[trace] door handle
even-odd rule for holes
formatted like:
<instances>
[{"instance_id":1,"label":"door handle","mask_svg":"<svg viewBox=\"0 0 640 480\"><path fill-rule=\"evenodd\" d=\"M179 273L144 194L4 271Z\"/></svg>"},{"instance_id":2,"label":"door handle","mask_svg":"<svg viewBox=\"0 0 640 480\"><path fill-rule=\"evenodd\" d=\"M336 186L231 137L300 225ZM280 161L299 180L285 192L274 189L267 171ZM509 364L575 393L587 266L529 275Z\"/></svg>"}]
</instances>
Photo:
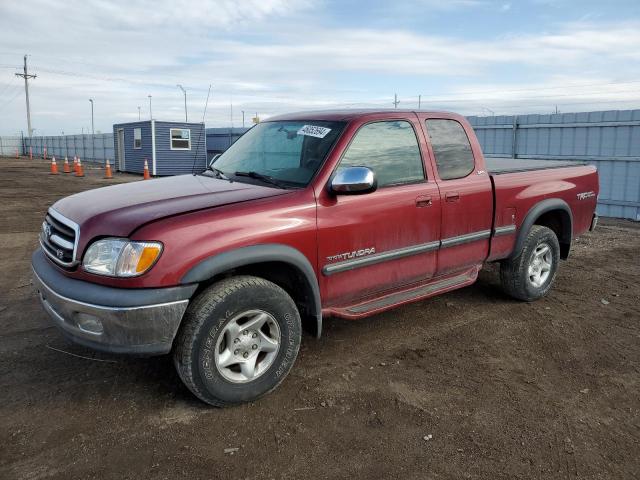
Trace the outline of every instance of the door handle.
<instances>
[{"instance_id":1,"label":"door handle","mask_svg":"<svg viewBox=\"0 0 640 480\"><path fill-rule=\"evenodd\" d=\"M421 195L416 198L416 205L418 208L431 206L432 204L432 197L427 195Z\"/></svg>"},{"instance_id":2,"label":"door handle","mask_svg":"<svg viewBox=\"0 0 640 480\"><path fill-rule=\"evenodd\" d=\"M450 202L458 202L460 198L460 196L459 192L446 192L445 195L445 201Z\"/></svg>"}]
</instances>

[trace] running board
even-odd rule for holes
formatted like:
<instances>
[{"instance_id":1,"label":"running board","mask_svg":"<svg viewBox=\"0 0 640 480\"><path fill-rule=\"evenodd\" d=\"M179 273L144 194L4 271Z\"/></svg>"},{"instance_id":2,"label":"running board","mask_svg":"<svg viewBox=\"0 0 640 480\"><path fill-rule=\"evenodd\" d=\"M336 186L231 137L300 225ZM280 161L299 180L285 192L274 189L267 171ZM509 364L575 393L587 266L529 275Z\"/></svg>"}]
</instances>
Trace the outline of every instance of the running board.
<instances>
[{"instance_id":1,"label":"running board","mask_svg":"<svg viewBox=\"0 0 640 480\"><path fill-rule=\"evenodd\" d=\"M337 307L325 309L324 314L344 318L353 319L365 317L377 313L388 310L397 306L431 297L442 293L469 285L475 282L480 268L474 267L464 272L434 281L432 280L428 283L398 291L361 303L345 307Z\"/></svg>"}]
</instances>

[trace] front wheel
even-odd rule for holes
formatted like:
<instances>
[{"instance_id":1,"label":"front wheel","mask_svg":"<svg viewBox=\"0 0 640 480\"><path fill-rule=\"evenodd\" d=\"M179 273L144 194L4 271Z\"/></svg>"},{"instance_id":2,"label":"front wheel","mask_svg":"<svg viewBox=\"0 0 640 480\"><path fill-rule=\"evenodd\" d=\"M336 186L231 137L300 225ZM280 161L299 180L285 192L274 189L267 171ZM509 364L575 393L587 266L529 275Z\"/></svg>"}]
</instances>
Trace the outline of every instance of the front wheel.
<instances>
[{"instance_id":1,"label":"front wheel","mask_svg":"<svg viewBox=\"0 0 640 480\"><path fill-rule=\"evenodd\" d=\"M522 250L518 256L512 259L501 262L500 275L502 286L506 293L515 298L526 301L536 300L546 295L554 283L560 258L560 248L556 234L549 228L538 225L533 225L526 238Z\"/></svg>"},{"instance_id":2,"label":"front wheel","mask_svg":"<svg viewBox=\"0 0 640 480\"><path fill-rule=\"evenodd\" d=\"M301 341L301 323L299 313L292 299L282 288L264 279L250 276L239 276L222 280L201 293L189 307L177 339L174 354L174 364L185 385L201 400L215 406L225 406L254 400L276 388L285 378L295 361Z\"/></svg>"}]
</instances>

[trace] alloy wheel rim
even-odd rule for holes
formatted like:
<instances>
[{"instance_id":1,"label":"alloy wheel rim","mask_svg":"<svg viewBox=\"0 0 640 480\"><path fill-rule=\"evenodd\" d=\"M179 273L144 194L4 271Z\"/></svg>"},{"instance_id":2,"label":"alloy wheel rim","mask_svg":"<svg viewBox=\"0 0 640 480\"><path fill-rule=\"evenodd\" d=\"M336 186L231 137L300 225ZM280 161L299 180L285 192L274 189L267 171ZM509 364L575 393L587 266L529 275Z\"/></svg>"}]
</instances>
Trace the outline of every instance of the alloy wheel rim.
<instances>
[{"instance_id":1,"label":"alloy wheel rim","mask_svg":"<svg viewBox=\"0 0 640 480\"><path fill-rule=\"evenodd\" d=\"M545 284L550 276L553 263L553 257L551 247L546 243L540 243L536 248L532 255L528 268L528 277L529 281L534 287L538 288Z\"/></svg>"},{"instance_id":2,"label":"alloy wheel rim","mask_svg":"<svg viewBox=\"0 0 640 480\"><path fill-rule=\"evenodd\" d=\"M278 323L272 315L262 310L248 310L237 315L227 322L218 338L214 352L214 360L219 373L227 380L233 383L244 383L251 382L265 373L274 362L279 350L281 342L281 333Z\"/></svg>"}]
</instances>

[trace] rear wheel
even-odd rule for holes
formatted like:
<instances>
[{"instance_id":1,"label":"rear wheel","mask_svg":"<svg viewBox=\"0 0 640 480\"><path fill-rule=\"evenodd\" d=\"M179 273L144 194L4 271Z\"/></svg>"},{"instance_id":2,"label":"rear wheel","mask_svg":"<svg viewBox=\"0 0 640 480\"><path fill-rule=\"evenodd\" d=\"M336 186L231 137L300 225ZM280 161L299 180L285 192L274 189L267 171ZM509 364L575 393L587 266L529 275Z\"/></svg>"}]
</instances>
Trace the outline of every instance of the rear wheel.
<instances>
[{"instance_id":1,"label":"rear wheel","mask_svg":"<svg viewBox=\"0 0 640 480\"><path fill-rule=\"evenodd\" d=\"M301 323L299 313L292 299L282 288L264 279L250 276L239 276L223 280L204 291L190 305L177 338L174 354L174 364L185 385L200 399L212 405L223 406L255 400L278 386L290 371L298 352L301 338Z\"/></svg>"},{"instance_id":2,"label":"rear wheel","mask_svg":"<svg viewBox=\"0 0 640 480\"><path fill-rule=\"evenodd\" d=\"M554 283L560 258L560 249L557 237L553 230L543 226L534 225L529 232L519 255L512 259L506 260L501 263L500 275L502 286L506 293L515 298L526 301L533 301L547 294Z\"/></svg>"}]
</instances>

